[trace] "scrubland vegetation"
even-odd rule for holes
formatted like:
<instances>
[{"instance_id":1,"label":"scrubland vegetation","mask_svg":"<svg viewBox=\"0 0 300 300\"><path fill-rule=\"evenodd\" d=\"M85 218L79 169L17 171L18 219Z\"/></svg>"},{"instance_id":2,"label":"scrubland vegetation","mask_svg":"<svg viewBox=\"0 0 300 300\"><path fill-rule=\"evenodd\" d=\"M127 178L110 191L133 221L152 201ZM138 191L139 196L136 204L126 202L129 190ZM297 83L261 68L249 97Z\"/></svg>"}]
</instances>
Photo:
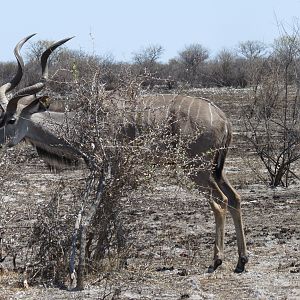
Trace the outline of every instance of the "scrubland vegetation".
<instances>
[{"instance_id":1,"label":"scrubland vegetation","mask_svg":"<svg viewBox=\"0 0 300 300\"><path fill-rule=\"evenodd\" d=\"M90 56L79 51L62 48L51 56L50 69L51 77L45 93L50 97L50 110L77 110L77 126L58 128L58 133L83 153L88 165L79 170L63 170L54 175L48 171L33 150L23 145L14 149L1 149L2 184L0 225L1 257L3 264L0 282L8 296L20 291L15 282L51 287L72 288L90 287L91 298L132 299L183 299L196 296L205 299L219 299L243 297L282 297L299 292L294 275L299 272L299 228L295 216L300 213L297 200L299 144L299 107L300 36L297 27L291 34L285 33L268 46L258 41L241 42L234 51L225 49L213 58L203 45L195 43L178 52L178 56L165 63L159 62L164 49L159 45L151 45L133 54L132 62L117 62L111 57ZM193 167L185 155L181 143L177 148L169 147L164 148L166 160L160 160L160 139L171 146L174 142L173 137L167 135L164 126L157 127L142 134L133 147L119 138L117 128L122 110L108 108L107 104L114 105L114 100L124 99L129 106L141 96L150 93L180 93L209 98L222 108L233 124L234 140L226 166L245 203L244 211L248 246L253 254L249 272L233 279L227 275L203 275L208 263L213 242L213 224L207 202L196 194L184 171L185 166ZM30 45L26 57L26 70L20 88L39 81L40 68L39 59L49 41L39 41ZM15 63L1 62L0 67L0 82L10 81L15 69ZM229 229L226 235L226 245L232 253L235 244L233 224L229 222ZM230 273L234 259L230 259L221 272ZM231 283L231 291L221 286L224 280ZM35 290L32 297L38 299L42 290ZM69 274L76 274L77 283L71 281ZM16 176L21 176L20 185L15 182ZM15 278L13 269L20 274L21 278ZM288 287L287 292L279 286ZM30 291L23 294L29 298ZM263 283L257 282L258 276Z\"/></svg>"}]
</instances>

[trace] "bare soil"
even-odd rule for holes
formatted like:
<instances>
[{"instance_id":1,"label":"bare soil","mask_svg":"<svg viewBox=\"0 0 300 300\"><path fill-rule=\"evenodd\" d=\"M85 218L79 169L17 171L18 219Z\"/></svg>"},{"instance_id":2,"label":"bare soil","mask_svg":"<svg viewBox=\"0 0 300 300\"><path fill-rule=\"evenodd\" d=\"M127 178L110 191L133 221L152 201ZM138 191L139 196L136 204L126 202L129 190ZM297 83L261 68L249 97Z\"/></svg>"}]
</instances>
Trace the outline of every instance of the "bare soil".
<instances>
[{"instance_id":1,"label":"bare soil","mask_svg":"<svg viewBox=\"0 0 300 300\"><path fill-rule=\"evenodd\" d=\"M128 199L124 199L126 227L129 232L128 242L129 248L126 268L117 268L113 259L107 262L107 269L101 274L88 278L86 290L77 292L72 292L53 287L39 286L31 286L27 289L20 287L20 274L12 271L10 256L2 264L2 271L0 275L0 299L162 299L300 299L300 221L299 182L295 182L288 188L270 189L261 178L267 177L260 163L247 143L242 137L242 126L239 109L242 105L245 91L217 89L194 91L214 100L227 114L232 120L235 133L234 141L226 165L228 176L242 197L245 230L250 259L245 273L236 275L233 271L237 261L237 251L235 234L230 214L228 217L225 244L225 259L222 266L213 274L207 274L207 268L211 261L214 239L214 220L207 201L196 193L185 190L174 185L158 182L153 191L138 191ZM7 178L3 174L2 191L0 198L0 227L5 243L17 249L19 257L26 257L25 244L19 243L16 247L17 241L24 241L32 228L36 212L48 203L51 194L62 179L67 183L75 184L85 176L82 171L67 171L57 174L51 173L36 157L33 151L23 147L20 153L26 152L26 159L22 156L12 163Z\"/></svg>"}]
</instances>

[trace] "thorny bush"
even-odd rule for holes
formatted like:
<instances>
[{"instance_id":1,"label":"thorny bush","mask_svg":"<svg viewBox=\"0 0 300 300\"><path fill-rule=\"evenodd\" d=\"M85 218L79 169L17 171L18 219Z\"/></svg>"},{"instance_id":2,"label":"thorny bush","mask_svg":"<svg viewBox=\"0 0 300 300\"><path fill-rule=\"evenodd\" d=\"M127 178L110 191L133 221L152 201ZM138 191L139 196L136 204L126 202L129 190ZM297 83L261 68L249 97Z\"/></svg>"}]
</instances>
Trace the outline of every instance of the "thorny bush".
<instances>
[{"instance_id":1,"label":"thorny bush","mask_svg":"<svg viewBox=\"0 0 300 300\"><path fill-rule=\"evenodd\" d=\"M75 185L70 186L68 181L64 180L58 185L48 188L56 191L47 205L43 204L34 218L35 222L22 242L26 254L21 259L29 281L53 283L64 285L71 285L66 275L77 273L77 287L82 288L83 275L97 273L112 267L122 267L130 255L130 241L127 227L124 221L127 207L133 192L138 189L152 189L159 178L187 188L194 188L190 178L194 172L211 167L205 164L205 153L200 157L189 158L186 149L186 144L192 142L195 136L177 136L170 133L167 117L153 122L145 122L145 116L151 115L151 108L144 108L140 103L142 96L149 91L141 89L145 78L133 76L129 68L124 68L119 76L117 86L114 90L106 91L99 69L91 70L80 80L74 75L72 82L62 82L61 85L65 85L69 95L58 95L46 90L50 98L57 98L64 103L66 116L71 106L73 111L64 126L56 126L56 133L66 140L74 147L80 151L87 164L82 166L82 172L86 179L78 179ZM134 126L135 135L134 139L124 132L127 125Z\"/></svg>"},{"instance_id":2,"label":"thorny bush","mask_svg":"<svg viewBox=\"0 0 300 300\"><path fill-rule=\"evenodd\" d=\"M70 254L71 245L71 273L74 272L74 264L78 263L78 279L81 285L82 275L88 272L97 272L105 268L103 258L119 258L119 265L125 262L129 254L126 245L128 241L126 226L121 222L124 218L124 199L128 199L133 191L139 188L152 188L159 178L163 177L185 187L194 187L189 178L195 172L210 167L204 163L204 156L191 158L187 155L186 144L193 141L196 136L175 136L171 134L167 118L153 122L145 122L145 116L151 115L151 108L144 108L140 105L141 97L145 91L141 90L143 78L133 77L127 69L120 79L118 89L111 91L106 91L104 86L97 81L97 75L80 81L75 80L71 87L72 93L71 98L80 108L76 111L75 120L69 120L64 127L57 128L57 132L72 145L80 151L86 162L89 174L84 188L78 189L76 199L78 206L77 221L80 225L70 237L70 231L61 232L58 225L57 232L65 241L60 240L59 245L47 244L42 246L57 249L56 260L56 268L51 267L51 271L60 269L59 265L66 253ZM134 138L124 132L124 128L132 126L132 117L134 121ZM35 239L39 239L43 236L40 231L35 231ZM42 253L49 253L48 249L43 249ZM56 255L51 255L52 262ZM76 255L79 247L80 254Z\"/></svg>"}]
</instances>

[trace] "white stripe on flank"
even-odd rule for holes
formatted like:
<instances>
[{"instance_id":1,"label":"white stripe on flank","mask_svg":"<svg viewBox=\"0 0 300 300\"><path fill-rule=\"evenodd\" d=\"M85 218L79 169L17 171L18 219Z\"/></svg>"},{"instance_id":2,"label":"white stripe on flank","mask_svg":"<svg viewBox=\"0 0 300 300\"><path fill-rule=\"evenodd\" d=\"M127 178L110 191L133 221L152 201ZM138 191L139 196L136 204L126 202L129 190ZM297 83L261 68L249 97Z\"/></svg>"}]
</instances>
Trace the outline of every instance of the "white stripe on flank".
<instances>
[{"instance_id":1,"label":"white stripe on flank","mask_svg":"<svg viewBox=\"0 0 300 300\"><path fill-rule=\"evenodd\" d=\"M192 100L188 108L187 116L189 117L190 115L190 111L191 107L193 104L195 100L196 99L192 99Z\"/></svg>"},{"instance_id":2,"label":"white stripe on flank","mask_svg":"<svg viewBox=\"0 0 300 300\"><path fill-rule=\"evenodd\" d=\"M213 116L211 108L211 103L209 103L210 119L211 126L212 126L213 120Z\"/></svg>"},{"instance_id":3,"label":"white stripe on flank","mask_svg":"<svg viewBox=\"0 0 300 300\"><path fill-rule=\"evenodd\" d=\"M182 99L178 107L178 110L180 113L182 104L185 100L185 97L182 97ZM175 97L174 98L175 100Z\"/></svg>"},{"instance_id":4,"label":"white stripe on flank","mask_svg":"<svg viewBox=\"0 0 300 300\"><path fill-rule=\"evenodd\" d=\"M186 115L187 118L185 126L185 131L186 131L189 124L190 118L191 120L190 115L190 110L194 100L196 99L194 99L190 102L187 112L187 117Z\"/></svg>"},{"instance_id":5,"label":"white stripe on flank","mask_svg":"<svg viewBox=\"0 0 300 300\"><path fill-rule=\"evenodd\" d=\"M165 97L165 95L163 95L164 103L163 107L166 111L166 112L165 120L168 120L169 116L170 106L172 102L168 103Z\"/></svg>"}]
</instances>

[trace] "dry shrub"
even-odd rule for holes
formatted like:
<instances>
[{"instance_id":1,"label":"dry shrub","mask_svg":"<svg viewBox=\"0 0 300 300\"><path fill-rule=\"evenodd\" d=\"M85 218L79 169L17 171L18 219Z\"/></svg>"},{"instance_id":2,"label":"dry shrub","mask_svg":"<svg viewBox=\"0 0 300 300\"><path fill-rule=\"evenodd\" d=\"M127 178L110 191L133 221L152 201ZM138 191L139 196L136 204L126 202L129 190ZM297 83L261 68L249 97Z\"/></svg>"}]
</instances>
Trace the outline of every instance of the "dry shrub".
<instances>
[{"instance_id":1,"label":"dry shrub","mask_svg":"<svg viewBox=\"0 0 300 300\"><path fill-rule=\"evenodd\" d=\"M81 233L86 239L86 245L81 245L81 259L86 261L89 268L95 270L101 258L112 253L123 253L126 240L126 229L122 223L122 215L124 211L121 199L127 196L139 187L150 188L158 181L158 177L164 176L170 178L183 185L191 184L188 178L195 172L208 167L204 162L205 153L202 157L190 158L185 145L191 143L196 136L178 136L170 133L170 120L166 113L168 107L160 107L164 116L153 119L149 116L157 115L157 109L143 104L141 94L139 78L127 77L128 82L120 86L118 90L108 92L100 85L94 82L77 84L75 98L82 105L78 114L76 126L70 131L65 132L64 135L84 156L91 174L83 201L82 224ZM125 257L120 257L122 263ZM84 239L80 242L85 244Z\"/></svg>"},{"instance_id":2,"label":"dry shrub","mask_svg":"<svg viewBox=\"0 0 300 300\"><path fill-rule=\"evenodd\" d=\"M68 266L69 252L76 214L78 210L78 202L69 200L66 196L72 194L70 187L66 187L63 180L57 185L49 187L55 190L47 206L40 209L37 213L37 219L34 225L33 230L28 243L27 266L27 270L30 271L30 277L31 283L35 281L37 282L41 281L48 284L54 284L63 285L68 277Z\"/></svg>"},{"instance_id":3,"label":"dry shrub","mask_svg":"<svg viewBox=\"0 0 300 300\"><path fill-rule=\"evenodd\" d=\"M66 274L71 273L71 281L70 285L74 285L74 276L77 272L77 288L83 288L83 279L86 274L96 274L108 269L108 265L115 268L126 265L126 258L131 255L126 244L128 231L124 219L124 200L138 188L151 189L161 177L187 187L194 187L189 178L200 169L206 169L205 156L190 158L185 145L194 141L197 132L192 136L181 136L170 133L170 120L165 112L163 118L148 119L148 115L154 115L158 112L141 104L143 94L142 85L144 78L132 76L130 69L124 68L115 90L107 91L101 80L104 76L99 74L99 70L88 72L86 78L68 83L68 98L79 108L70 114L64 126L56 126L56 132L80 152L86 163L88 173L85 183L69 188L62 183L50 200L48 205L40 210L29 241L25 267L28 280L66 285ZM73 194L72 201L65 197ZM166 111L168 107L162 107L158 109Z\"/></svg>"},{"instance_id":4,"label":"dry shrub","mask_svg":"<svg viewBox=\"0 0 300 300\"><path fill-rule=\"evenodd\" d=\"M300 43L298 34L292 34L280 38L274 46L274 51L268 60L268 72L262 75L258 84L254 88L249 103L243 115L249 139L268 172L269 178L269 184L274 187L281 185L288 186L293 178L299 178L295 171L294 165L299 158L299 123L300 125L299 102L299 55Z\"/></svg>"}]
</instances>

